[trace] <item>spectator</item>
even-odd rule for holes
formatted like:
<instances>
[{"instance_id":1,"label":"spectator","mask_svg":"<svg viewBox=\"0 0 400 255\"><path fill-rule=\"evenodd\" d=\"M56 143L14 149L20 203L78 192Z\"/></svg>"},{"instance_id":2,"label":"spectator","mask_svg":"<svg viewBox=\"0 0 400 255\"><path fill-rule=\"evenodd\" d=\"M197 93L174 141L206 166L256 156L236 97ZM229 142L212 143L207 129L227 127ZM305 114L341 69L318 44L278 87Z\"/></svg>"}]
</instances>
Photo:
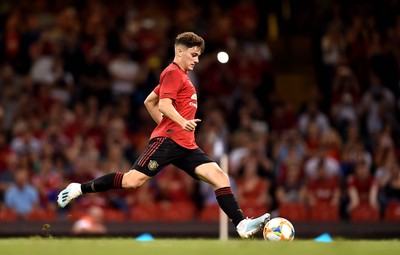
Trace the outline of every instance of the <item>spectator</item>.
<instances>
[{"instance_id":1,"label":"spectator","mask_svg":"<svg viewBox=\"0 0 400 255\"><path fill-rule=\"evenodd\" d=\"M395 144L393 138L392 139L391 128L388 126L386 126L385 130L377 134L377 140L373 150L374 163L377 167L381 167L382 166L386 163L387 159L391 157L392 156L396 157L397 154Z\"/></svg>"},{"instance_id":2,"label":"spectator","mask_svg":"<svg viewBox=\"0 0 400 255\"><path fill-rule=\"evenodd\" d=\"M276 184L275 195L278 205L281 205L287 203L304 203L306 200L306 187L304 179L304 172L300 163L293 163L287 164L281 170L279 175L276 179Z\"/></svg>"},{"instance_id":3,"label":"spectator","mask_svg":"<svg viewBox=\"0 0 400 255\"><path fill-rule=\"evenodd\" d=\"M332 97L332 105L334 105L342 100L343 93L350 95L355 105L359 105L361 98L361 90L359 82L352 69L347 65L341 65L336 68L336 73L333 80L332 89L333 94Z\"/></svg>"},{"instance_id":4,"label":"spectator","mask_svg":"<svg viewBox=\"0 0 400 255\"><path fill-rule=\"evenodd\" d=\"M308 101L306 105L305 111L299 115L298 122L298 127L302 135L303 134L304 135L310 122L316 122L317 125L320 131L320 132L324 132L330 125L329 120L325 113L319 110L319 109L318 105L316 101L312 100L313 101Z\"/></svg>"},{"instance_id":5,"label":"spectator","mask_svg":"<svg viewBox=\"0 0 400 255\"><path fill-rule=\"evenodd\" d=\"M89 208L87 213L75 222L74 223L72 227L72 233L76 235L83 235L87 234L92 235L98 235L105 234L107 233L107 229L103 222L103 210L99 207L93 206Z\"/></svg>"},{"instance_id":6,"label":"spectator","mask_svg":"<svg viewBox=\"0 0 400 255\"><path fill-rule=\"evenodd\" d=\"M233 28L237 36L242 37L248 36L249 34L254 33L260 18L259 14L257 11L257 6L254 0L241 0L236 2L230 10L231 19Z\"/></svg>"},{"instance_id":7,"label":"spectator","mask_svg":"<svg viewBox=\"0 0 400 255\"><path fill-rule=\"evenodd\" d=\"M336 129L331 128L329 128L323 132L321 138L321 142L320 146L325 148L328 157L335 159L338 161L340 160L340 156L342 149L342 140L339 134Z\"/></svg>"},{"instance_id":8,"label":"spectator","mask_svg":"<svg viewBox=\"0 0 400 255\"><path fill-rule=\"evenodd\" d=\"M353 173L353 171L357 161L362 160L364 160L368 165L372 165L373 163L373 159L370 152L367 151L361 142L356 142L353 144L349 144L345 146L341 154L340 166L341 168L341 173L343 177L347 177L349 174Z\"/></svg>"},{"instance_id":9,"label":"spectator","mask_svg":"<svg viewBox=\"0 0 400 255\"><path fill-rule=\"evenodd\" d=\"M251 154L244 158L243 161L242 166L239 170L239 174L237 180L238 199L241 203L244 211L247 208L256 208L265 210L266 208L270 208L272 200L270 193L271 184L272 176L270 175L268 179L261 176L264 173L268 173L268 171L260 160L258 155L251 151Z\"/></svg>"},{"instance_id":10,"label":"spectator","mask_svg":"<svg viewBox=\"0 0 400 255\"><path fill-rule=\"evenodd\" d=\"M323 164L327 176L331 177L333 176L340 177L340 172L339 163L336 159L331 157L328 155L328 151L326 147L322 146L319 150L318 154L315 156L310 158L305 161L305 170L306 180L310 180L314 179L318 177L318 171L320 167L320 164Z\"/></svg>"},{"instance_id":11,"label":"spectator","mask_svg":"<svg viewBox=\"0 0 400 255\"><path fill-rule=\"evenodd\" d=\"M383 181L381 184L382 186L383 193L385 200L385 206L387 203L394 202L400 202L400 167L398 162L396 161L391 161L386 170L387 172L387 176L384 176Z\"/></svg>"},{"instance_id":12,"label":"spectator","mask_svg":"<svg viewBox=\"0 0 400 255\"><path fill-rule=\"evenodd\" d=\"M379 211L378 194L378 184L375 178L371 173L370 169L370 165L364 160L360 160L356 163L354 173L349 176L347 180L347 193L349 200L348 207L348 212L350 212L354 209L361 205L366 205L374 209Z\"/></svg>"},{"instance_id":13,"label":"spectator","mask_svg":"<svg viewBox=\"0 0 400 255\"><path fill-rule=\"evenodd\" d=\"M381 83L379 77L374 74L370 74L370 86L368 90L363 94L362 99L362 113L365 119L366 123L367 131L372 140L376 139L377 134L384 129L384 125L386 121L391 119L394 112L395 102L395 98L393 93Z\"/></svg>"},{"instance_id":14,"label":"spectator","mask_svg":"<svg viewBox=\"0 0 400 255\"><path fill-rule=\"evenodd\" d=\"M168 202L172 202L177 201L187 202L191 201L194 190L193 180L187 175L182 175L181 170L174 166L168 166L168 169L166 169L158 175L156 176L158 195L158 199L162 201Z\"/></svg>"},{"instance_id":15,"label":"spectator","mask_svg":"<svg viewBox=\"0 0 400 255\"><path fill-rule=\"evenodd\" d=\"M129 195L125 195L124 199L125 199L127 206L134 209L136 205L143 204L153 204L157 203L158 189L156 180L152 182L149 182L143 185L143 188L139 189L133 191L133 194L129 193Z\"/></svg>"},{"instance_id":16,"label":"spectator","mask_svg":"<svg viewBox=\"0 0 400 255\"><path fill-rule=\"evenodd\" d=\"M308 155L307 156L311 157L316 155L321 145L322 132L321 131L318 126L316 122L310 122L307 127L306 132L304 135L304 139L307 146Z\"/></svg>"},{"instance_id":17,"label":"spectator","mask_svg":"<svg viewBox=\"0 0 400 255\"><path fill-rule=\"evenodd\" d=\"M31 67L30 71L30 75L34 84L38 84L40 86L47 86L54 87L54 85L60 82L65 82L65 84L71 84L71 80L66 80L69 74L65 71L64 66L62 53L63 51L63 45L50 36L50 32L42 32L40 39L36 42L31 45L30 52L30 56L33 61Z\"/></svg>"},{"instance_id":18,"label":"spectator","mask_svg":"<svg viewBox=\"0 0 400 255\"><path fill-rule=\"evenodd\" d=\"M338 130L342 131L347 123L352 122L358 122L358 110L357 106L354 101L354 99L352 95L348 93L342 93L341 96L340 100L332 106L331 113L334 124L335 122L335 127L339 129Z\"/></svg>"},{"instance_id":19,"label":"spectator","mask_svg":"<svg viewBox=\"0 0 400 255\"><path fill-rule=\"evenodd\" d=\"M30 129L26 121L20 121L16 123L14 132L16 136L12 139L11 144L11 149L15 152L20 155L25 154L31 154L29 153L39 154L42 147L40 140L36 138Z\"/></svg>"},{"instance_id":20,"label":"spectator","mask_svg":"<svg viewBox=\"0 0 400 255\"><path fill-rule=\"evenodd\" d=\"M50 158L42 158L38 163L39 171L32 176L32 182L35 187L38 191L40 200L40 207L50 210L56 210L56 205L52 202L55 200L58 193L63 184L63 179L62 172L56 170L53 163Z\"/></svg>"},{"instance_id":21,"label":"spectator","mask_svg":"<svg viewBox=\"0 0 400 255\"><path fill-rule=\"evenodd\" d=\"M131 165L124 156L124 152L121 144L117 143L110 143L107 147L106 157L104 159L100 167L103 172L108 171L111 169L115 170L119 170L128 169Z\"/></svg>"},{"instance_id":22,"label":"spectator","mask_svg":"<svg viewBox=\"0 0 400 255\"><path fill-rule=\"evenodd\" d=\"M357 14L353 16L349 26L346 32L347 55L348 62L354 71L354 74L360 82L360 86L366 83L367 79L364 74L368 72L367 50L366 44L368 39L365 31L364 24L364 18L361 14ZM360 90L361 93L361 87Z\"/></svg>"},{"instance_id":23,"label":"spectator","mask_svg":"<svg viewBox=\"0 0 400 255\"><path fill-rule=\"evenodd\" d=\"M4 65L1 70L0 83L1 84L0 89L0 126L3 131L10 130L15 122L16 114L18 110L19 101L21 101L21 97L18 95L20 90L19 88L20 84L15 80L19 79L15 77L17 76L11 66L12 65Z\"/></svg>"},{"instance_id":24,"label":"spectator","mask_svg":"<svg viewBox=\"0 0 400 255\"><path fill-rule=\"evenodd\" d=\"M202 124L201 129L197 135L198 142L203 150L210 155L213 159L220 160L223 155L228 152L228 137L229 131L224 117L223 116L223 111L216 108L210 108L208 113L208 118Z\"/></svg>"},{"instance_id":25,"label":"spectator","mask_svg":"<svg viewBox=\"0 0 400 255\"><path fill-rule=\"evenodd\" d=\"M231 148L232 147L229 154L230 175L235 176L237 176L239 168L243 158L248 154L248 151L251 146L251 132L250 132L246 130L239 130L232 134L231 145L232 143Z\"/></svg>"},{"instance_id":26,"label":"spectator","mask_svg":"<svg viewBox=\"0 0 400 255\"><path fill-rule=\"evenodd\" d=\"M270 117L269 118L269 122L271 129L272 132L277 133L278 136L288 130L296 128L297 122L297 117L295 112L292 106L289 102L281 101L277 101L279 102L275 102L272 108L272 113Z\"/></svg>"},{"instance_id":27,"label":"spectator","mask_svg":"<svg viewBox=\"0 0 400 255\"><path fill-rule=\"evenodd\" d=\"M107 68L109 62L112 56L110 50L109 42L106 29L101 25L90 23L96 23L96 20L100 19L97 12L92 12L87 20L87 29L86 34L88 38L82 38L82 42L81 42L84 53L84 58L85 60L79 77L81 85L80 97L84 99L92 95L99 99L99 105L103 106L110 103L111 101L110 77Z\"/></svg>"},{"instance_id":28,"label":"spectator","mask_svg":"<svg viewBox=\"0 0 400 255\"><path fill-rule=\"evenodd\" d=\"M19 69L23 66L19 58L23 49L21 47L21 36L24 23L23 20L23 14L19 11L15 10L10 13L6 19L5 23L5 27L3 33L3 45L2 53L4 54L4 58L10 63L11 63L14 69Z\"/></svg>"},{"instance_id":29,"label":"spectator","mask_svg":"<svg viewBox=\"0 0 400 255\"><path fill-rule=\"evenodd\" d=\"M307 155L307 147L305 143L303 138L297 129L292 129L283 133L281 137L275 142L274 153L275 166L278 172L278 174L282 166L288 159L292 162L296 162L299 163L303 161Z\"/></svg>"},{"instance_id":30,"label":"spectator","mask_svg":"<svg viewBox=\"0 0 400 255\"><path fill-rule=\"evenodd\" d=\"M363 137L361 133L360 127L358 122L348 122L346 126L343 133L342 132L343 142L343 147L344 149L349 148L351 148L361 143L361 145L364 141L363 142Z\"/></svg>"},{"instance_id":31,"label":"spectator","mask_svg":"<svg viewBox=\"0 0 400 255\"><path fill-rule=\"evenodd\" d=\"M382 212L384 213L386 207L389 203L394 202L400 202L400 169L398 161L393 153L387 153L384 160L385 163L376 169L375 175L374 175L377 181L379 188L379 200Z\"/></svg>"},{"instance_id":32,"label":"spectator","mask_svg":"<svg viewBox=\"0 0 400 255\"><path fill-rule=\"evenodd\" d=\"M342 33L340 25L338 22L332 22L329 26L326 32L321 39L322 59L325 69L324 73L326 78L325 83L329 88L333 81L334 71L336 67L341 61L345 53L346 47L346 41ZM328 89L323 91L329 92L328 96L332 92ZM331 98L324 98L324 101L329 100Z\"/></svg>"},{"instance_id":33,"label":"spectator","mask_svg":"<svg viewBox=\"0 0 400 255\"><path fill-rule=\"evenodd\" d=\"M29 172L28 169L22 168L16 170L14 177L16 182L8 188L5 193L5 206L15 211L22 218L26 220L30 212L39 207L39 197L38 190L30 182Z\"/></svg>"},{"instance_id":34,"label":"spectator","mask_svg":"<svg viewBox=\"0 0 400 255\"><path fill-rule=\"evenodd\" d=\"M11 173L8 168L8 163L9 157L11 157L12 152L10 147L7 142L7 138L5 133L4 132L0 132L0 183L6 181L10 181L12 178Z\"/></svg>"},{"instance_id":35,"label":"spectator","mask_svg":"<svg viewBox=\"0 0 400 255\"><path fill-rule=\"evenodd\" d=\"M317 167L316 176L308 182L307 189L307 201L308 205L312 206L320 204L328 204L338 208L340 200L340 180L338 176L334 176L330 175L328 171L326 170L324 161L323 159L319 161Z\"/></svg>"},{"instance_id":36,"label":"spectator","mask_svg":"<svg viewBox=\"0 0 400 255\"><path fill-rule=\"evenodd\" d=\"M108 70L112 79L111 84L111 89L113 96L116 101L122 95L127 95L132 96L136 89L139 83L145 78L145 74L137 62L132 60L127 52L120 52L115 58L111 59L108 66Z\"/></svg>"},{"instance_id":37,"label":"spectator","mask_svg":"<svg viewBox=\"0 0 400 255\"><path fill-rule=\"evenodd\" d=\"M268 143L269 139L269 136L265 129L264 123L260 123L259 129L256 128L257 124L255 122L253 125L253 130L250 135L250 141L247 145L246 155L242 157L238 166L239 167L238 171L245 171L248 163L250 165L254 163L256 167L257 171L256 172L258 176L271 180L274 178L274 164L272 160L268 157L269 147Z\"/></svg>"},{"instance_id":38,"label":"spectator","mask_svg":"<svg viewBox=\"0 0 400 255\"><path fill-rule=\"evenodd\" d=\"M131 150L132 145L130 140L129 137L130 134L126 123L122 118L118 117L116 117L109 119L109 120L106 127L105 140L107 146L109 146L115 143L120 145L124 151L124 155Z\"/></svg>"}]
</instances>

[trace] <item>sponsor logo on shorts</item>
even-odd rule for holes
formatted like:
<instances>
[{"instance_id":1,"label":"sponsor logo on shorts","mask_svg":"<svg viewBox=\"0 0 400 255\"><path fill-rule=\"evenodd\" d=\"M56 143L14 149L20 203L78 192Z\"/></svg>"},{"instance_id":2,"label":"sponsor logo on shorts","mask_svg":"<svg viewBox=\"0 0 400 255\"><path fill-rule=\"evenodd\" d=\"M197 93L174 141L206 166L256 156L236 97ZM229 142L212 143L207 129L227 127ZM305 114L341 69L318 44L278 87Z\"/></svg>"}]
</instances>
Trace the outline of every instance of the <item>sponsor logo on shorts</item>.
<instances>
[{"instance_id":1,"label":"sponsor logo on shorts","mask_svg":"<svg viewBox=\"0 0 400 255\"><path fill-rule=\"evenodd\" d=\"M159 166L158 162L154 160L150 160L148 164L148 167L150 171L154 171Z\"/></svg>"}]
</instances>

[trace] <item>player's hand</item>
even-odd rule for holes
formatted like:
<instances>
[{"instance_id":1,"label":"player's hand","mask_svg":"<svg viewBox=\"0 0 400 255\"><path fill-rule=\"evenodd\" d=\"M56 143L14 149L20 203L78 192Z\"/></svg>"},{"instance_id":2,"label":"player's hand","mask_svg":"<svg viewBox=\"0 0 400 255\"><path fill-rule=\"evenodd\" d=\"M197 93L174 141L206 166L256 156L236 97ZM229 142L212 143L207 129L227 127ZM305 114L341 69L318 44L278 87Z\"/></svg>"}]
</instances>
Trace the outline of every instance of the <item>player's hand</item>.
<instances>
[{"instance_id":1,"label":"player's hand","mask_svg":"<svg viewBox=\"0 0 400 255\"><path fill-rule=\"evenodd\" d=\"M197 122L199 122L202 120L198 119L194 119L192 120L187 120L183 123L182 128L187 131L191 132L195 131L196 125L197 127Z\"/></svg>"}]
</instances>

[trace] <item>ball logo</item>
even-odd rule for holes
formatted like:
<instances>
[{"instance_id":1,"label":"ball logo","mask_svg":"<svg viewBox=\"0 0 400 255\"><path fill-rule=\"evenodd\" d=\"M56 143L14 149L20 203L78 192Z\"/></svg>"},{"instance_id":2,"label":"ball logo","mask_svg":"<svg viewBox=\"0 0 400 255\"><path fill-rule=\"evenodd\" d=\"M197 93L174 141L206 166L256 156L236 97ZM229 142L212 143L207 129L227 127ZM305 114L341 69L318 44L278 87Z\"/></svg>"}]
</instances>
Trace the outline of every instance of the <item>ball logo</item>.
<instances>
[{"instance_id":1,"label":"ball logo","mask_svg":"<svg viewBox=\"0 0 400 255\"><path fill-rule=\"evenodd\" d=\"M197 94L193 94L191 97L192 100L197 100Z\"/></svg>"},{"instance_id":2,"label":"ball logo","mask_svg":"<svg viewBox=\"0 0 400 255\"><path fill-rule=\"evenodd\" d=\"M149 170L153 171L159 166L158 162L154 160L150 160L148 164L148 166Z\"/></svg>"}]
</instances>

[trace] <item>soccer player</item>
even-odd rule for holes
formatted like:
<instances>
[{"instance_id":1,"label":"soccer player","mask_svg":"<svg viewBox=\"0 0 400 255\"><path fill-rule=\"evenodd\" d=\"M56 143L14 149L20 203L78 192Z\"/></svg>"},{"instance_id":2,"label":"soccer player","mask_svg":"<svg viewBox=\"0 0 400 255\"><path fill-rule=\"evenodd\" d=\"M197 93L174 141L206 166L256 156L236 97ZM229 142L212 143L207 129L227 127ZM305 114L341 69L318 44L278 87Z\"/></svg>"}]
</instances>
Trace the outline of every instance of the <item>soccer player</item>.
<instances>
[{"instance_id":1,"label":"soccer player","mask_svg":"<svg viewBox=\"0 0 400 255\"><path fill-rule=\"evenodd\" d=\"M158 125L153 131L146 149L133 165L131 170L125 173L121 172L110 173L83 184L71 183L58 195L58 205L63 208L73 199L83 194L106 191L110 189L137 189L168 165L173 164L187 173L195 179L207 182L214 187L216 197L220 207L224 211L235 226L240 237L249 238L263 228L265 224L270 218L269 212L255 219L245 218L231 189L229 178L214 161L199 148L195 141L194 131L200 119L195 118L197 107L197 96L196 91L188 76L188 72L193 70L194 66L199 62L199 57L204 50L205 44L203 38L191 32L183 32L176 37L174 48L175 54L173 62L163 70L160 76L159 85L149 94L144 103L150 115Z\"/></svg>"}]
</instances>

